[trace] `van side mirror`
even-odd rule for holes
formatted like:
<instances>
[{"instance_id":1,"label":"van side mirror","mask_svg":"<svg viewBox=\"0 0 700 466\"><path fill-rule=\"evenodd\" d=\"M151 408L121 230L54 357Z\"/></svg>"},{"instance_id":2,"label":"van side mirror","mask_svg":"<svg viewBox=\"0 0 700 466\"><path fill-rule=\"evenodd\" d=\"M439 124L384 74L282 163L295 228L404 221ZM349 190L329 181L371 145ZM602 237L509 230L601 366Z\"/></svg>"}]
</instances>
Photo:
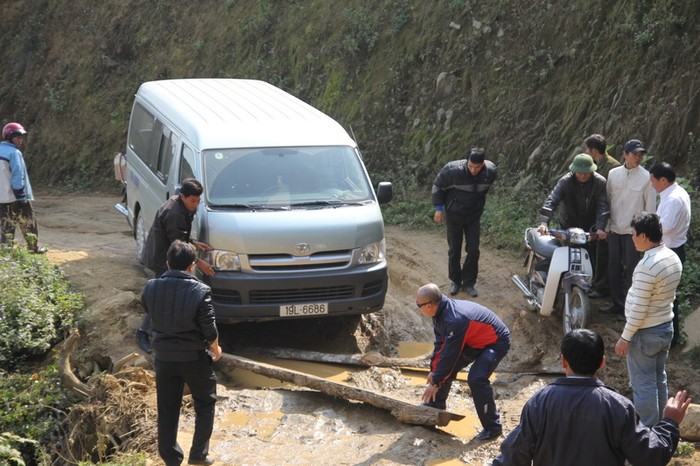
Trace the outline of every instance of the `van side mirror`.
<instances>
[{"instance_id":1,"label":"van side mirror","mask_svg":"<svg viewBox=\"0 0 700 466\"><path fill-rule=\"evenodd\" d=\"M390 202L393 196L393 190L391 182L379 182L376 193L379 204L382 204Z\"/></svg>"}]
</instances>

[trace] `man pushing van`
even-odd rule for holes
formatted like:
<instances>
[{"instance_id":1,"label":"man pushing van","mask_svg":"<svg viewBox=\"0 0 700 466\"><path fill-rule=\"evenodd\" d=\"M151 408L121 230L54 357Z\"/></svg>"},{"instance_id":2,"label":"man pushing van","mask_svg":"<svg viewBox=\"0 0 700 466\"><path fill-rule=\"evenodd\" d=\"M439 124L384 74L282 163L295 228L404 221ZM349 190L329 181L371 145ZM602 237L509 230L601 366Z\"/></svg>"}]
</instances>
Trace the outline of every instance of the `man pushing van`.
<instances>
[{"instance_id":1,"label":"man pushing van","mask_svg":"<svg viewBox=\"0 0 700 466\"><path fill-rule=\"evenodd\" d=\"M154 272L156 278L158 278L169 269L166 258L168 249L175 240L179 240L193 244L199 250L207 251L212 249L208 244L190 239L192 221L203 191L202 183L192 178L183 180L178 194L171 197L158 209L148 235L142 254L141 261L148 268ZM152 350L150 341L151 325L150 315L146 314L143 319L139 328L136 332L137 341L140 348L149 354ZM208 262L200 258L194 261L198 269L206 275L210 276L214 274L214 270Z\"/></svg>"}]
</instances>

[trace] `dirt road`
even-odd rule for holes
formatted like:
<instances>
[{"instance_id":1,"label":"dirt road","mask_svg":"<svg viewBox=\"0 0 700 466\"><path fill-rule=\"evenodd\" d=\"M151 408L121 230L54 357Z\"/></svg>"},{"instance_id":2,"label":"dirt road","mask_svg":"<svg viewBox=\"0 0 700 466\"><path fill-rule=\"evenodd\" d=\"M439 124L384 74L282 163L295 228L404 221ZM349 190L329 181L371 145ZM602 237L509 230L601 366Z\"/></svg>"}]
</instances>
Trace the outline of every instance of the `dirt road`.
<instances>
[{"instance_id":1,"label":"dirt road","mask_svg":"<svg viewBox=\"0 0 700 466\"><path fill-rule=\"evenodd\" d=\"M223 374L211 454L222 464L350 464L354 465L441 464L488 464L497 453L499 441L483 443L469 440L477 428L473 423L464 430L450 433L402 424L388 414L370 406L331 398L302 388L252 389L234 374ZM117 193L74 196L39 196L35 203L42 242L49 248L49 256L87 298L89 330L86 338L102 357L115 360L138 349L132 335L142 316L138 298L148 276L136 258L133 238L125 219L112 207L119 199ZM378 350L387 355L394 355L403 342L431 342L431 323L420 315L414 304L416 288L432 281L447 289L446 245L441 226L425 233L388 226L386 235L391 285L383 312L365 318L353 335L359 350ZM520 293L510 281L511 274L523 271L520 261L494 253L486 244L482 245L477 301L498 313L513 333L513 346L502 368L526 367L534 371L560 370L558 343L562 335L559 318L544 318L526 310ZM552 378L539 375L518 376L503 371L493 382L507 432L516 426L523 402ZM608 384L629 396L625 363L611 351L623 324L594 313L593 326L606 339L608 364L600 377ZM378 390L418 398L422 386L409 384L395 370L373 371L355 379L370 380ZM693 393L700 393L700 376L682 365L674 352L669 363L670 389L687 388ZM467 413L474 412L466 384L456 384L447 406L452 411ZM181 443L186 446L192 430L191 412L181 423ZM333 341L327 341L326 351L339 350ZM269 331L261 327L260 336Z\"/></svg>"}]
</instances>

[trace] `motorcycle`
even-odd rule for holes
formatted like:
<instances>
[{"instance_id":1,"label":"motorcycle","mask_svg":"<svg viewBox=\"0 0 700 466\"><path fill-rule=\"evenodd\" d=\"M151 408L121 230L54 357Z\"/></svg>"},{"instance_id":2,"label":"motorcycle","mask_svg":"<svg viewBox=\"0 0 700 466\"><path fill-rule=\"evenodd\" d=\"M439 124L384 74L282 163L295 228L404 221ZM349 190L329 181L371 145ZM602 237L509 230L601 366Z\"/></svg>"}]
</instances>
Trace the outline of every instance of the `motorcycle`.
<instances>
[{"instance_id":1,"label":"motorcycle","mask_svg":"<svg viewBox=\"0 0 700 466\"><path fill-rule=\"evenodd\" d=\"M550 230L548 235L540 235L537 228L527 228L524 239L527 255L525 262L526 274L523 278L516 274L511 278L523 293L532 309L546 316L561 312L563 319L563 329L565 334L572 330L589 327L591 312L588 294L591 284L593 269L588 251L583 247L586 243L598 239L595 233L588 233L579 228L570 228L566 230Z\"/></svg>"}]
</instances>

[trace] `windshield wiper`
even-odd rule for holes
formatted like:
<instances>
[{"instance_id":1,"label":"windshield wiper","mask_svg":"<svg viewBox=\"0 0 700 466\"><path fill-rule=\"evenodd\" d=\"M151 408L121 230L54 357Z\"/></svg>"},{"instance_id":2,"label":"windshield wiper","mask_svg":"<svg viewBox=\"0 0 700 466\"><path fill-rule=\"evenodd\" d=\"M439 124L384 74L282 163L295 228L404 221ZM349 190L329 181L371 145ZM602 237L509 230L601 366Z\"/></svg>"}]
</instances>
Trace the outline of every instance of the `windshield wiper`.
<instances>
[{"instance_id":1,"label":"windshield wiper","mask_svg":"<svg viewBox=\"0 0 700 466\"><path fill-rule=\"evenodd\" d=\"M317 200L315 201L302 202L296 203L292 203L290 207L324 206L337 207L341 206L356 205L364 205L365 201L355 201L329 200Z\"/></svg>"}]
</instances>

